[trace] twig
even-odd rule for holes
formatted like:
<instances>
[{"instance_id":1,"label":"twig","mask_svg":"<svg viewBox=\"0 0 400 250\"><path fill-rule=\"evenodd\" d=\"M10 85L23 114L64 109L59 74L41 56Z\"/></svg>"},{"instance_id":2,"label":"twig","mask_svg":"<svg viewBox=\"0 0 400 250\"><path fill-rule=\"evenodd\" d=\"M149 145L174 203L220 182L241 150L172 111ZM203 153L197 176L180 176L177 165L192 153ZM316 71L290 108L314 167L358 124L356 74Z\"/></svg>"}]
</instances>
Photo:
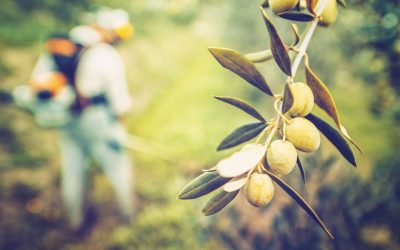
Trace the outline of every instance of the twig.
<instances>
[{"instance_id":1,"label":"twig","mask_svg":"<svg viewBox=\"0 0 400 250\"><path fill-rule=\"evenodd\" d=\"M298 51L298 53L295 58L292 67L292 77L294 77L295 76L301 61L305 54L312 37L317 26L319 21L319 16L324 8L327 0L323 0L319 1L316 7L316 15L314 19L312 21L306 33Z\"/></svg>"},{"instance_id":2,"label":"twig","mask_svg":"<svg viewBox=\"0 0 400 250\"><path fill-rule=\"evenodd\" d=\"M303 40L300 45L298 52L293 62L292 67L292 76L287 77L287 82L291 82L291 81L294 77L296 74L302 59L306 54L306 51L317 26L320 18L319 16L320 16L326 4L327 0L322 0L320 1L319 1L316 7L316 15L312 21L305 35ZM282 118L282 116L278 114L277 118L274 124L274 126L266 141L265 145L268 146L278 128ZM282 111L282 101L279 108L280 111ZM281 95L282 97L283 95L283 91Z\"/></svg>"}]
</instances>

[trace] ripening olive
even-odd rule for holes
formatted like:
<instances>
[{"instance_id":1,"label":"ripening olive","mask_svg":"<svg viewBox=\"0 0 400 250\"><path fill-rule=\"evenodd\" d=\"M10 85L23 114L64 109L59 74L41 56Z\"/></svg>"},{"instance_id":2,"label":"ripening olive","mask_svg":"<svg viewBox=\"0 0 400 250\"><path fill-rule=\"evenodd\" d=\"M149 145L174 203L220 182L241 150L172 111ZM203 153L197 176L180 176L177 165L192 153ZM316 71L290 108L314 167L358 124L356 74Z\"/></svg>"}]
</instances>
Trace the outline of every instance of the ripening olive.
<instances>
[{"instance_id":1,"label":"ripening olive","mask_svg":"<svg viewBox=\"0 0 400 250\"><path fill-rule=\"evenodd\" d=\"M337 4L336 0L327 0L326 5L321 14L321 16L322 20L318 23L323 26L328 26L334 22L336 21L338 11L337 10Z\"/></svg>"},{"instance_id":2,"label":"ripening olive","mask_svg":"<svg viewBox=\"0 0 400 250\"><path fill-rule=\"evenodd\" d=\"M312 152L318 149L320 144L320 134L318 130L313 123L304 118L300 117L295 117L297 118L292 119L290 124L287 125L286 130L287 139L294 145L296 149L305 152Z\"/></svg>"},{"instance_id":3,"label":"ripening olive","mask_svg":"<svg viewBox=\"0 0 400 250\"><path fill-rule=\"evenodd\" d=\"M292 171L296 163L297 158L297 154L296 149L292 143L287 141L279 140L274 140L270 145L267 151L267 161L269 166L274 173L286 175Z\"/></svg>"},{"instance_id":4,"label":"ripening olive","mask_svg":"<svg viewBox=\"0 0 400 250\"><path fill-rule=\"evenodd\" d=\"M305 116L310 113L313 107L314 101L314 97L312 91L309 86L305 84L300 82L296 82L291 85L291 91L293 95L293 104L289 111L288 111L291 116Z\"/></svg>"},{"instance_id":5,"label":"ripening olive","mask_svg":"<svg viewBox=\"0 0 400 250\"><path fill-rule=\"evenodd\" d=\"M264 206L268 204L273 197L274 193L274 187L273 183L271 179L268 175L264 174L256 173L252 173L245 185L244 189L246 198L248 202L252 205L256 207Z\"/></svg>"},{"instance_id":6,"label":"ripening olive","mask_svg":"<svg viewBox=\"0 0 400 250\"><path fill-rule=\"evenodd\" d=\"M294 8L297 4L299 0L269 0L269 5L271 9L275 14L279 14L290 10Z\"/></svg>"}]
</instances>

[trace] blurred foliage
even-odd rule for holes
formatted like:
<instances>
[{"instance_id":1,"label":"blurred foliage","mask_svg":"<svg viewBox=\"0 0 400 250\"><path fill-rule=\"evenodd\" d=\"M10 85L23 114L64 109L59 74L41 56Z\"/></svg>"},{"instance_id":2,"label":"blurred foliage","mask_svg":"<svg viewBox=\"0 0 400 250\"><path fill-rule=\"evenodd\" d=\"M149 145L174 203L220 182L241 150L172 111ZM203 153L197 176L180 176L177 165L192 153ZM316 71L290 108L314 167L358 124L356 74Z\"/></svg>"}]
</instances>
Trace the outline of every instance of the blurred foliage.
<instances>
[{"instance_id":1,"label":"blurred foliage","mask_svg":"<svg viewBox=\"0 0 400 250\"><path fill-rule=\"evenodd\" d=\"M338 241L329 241L300 208L279 191L269 207L259 210L252 209L241 197L219 216L203 217L200 212L203 201L183 202L176 199L180 189L203 169L211 167L225 153L215 153L216 144L236 127L250 121L245 115L213 100L212 95L237 95L261 108L271 106L270 101L224 69L212 57L205 47L216 46L233 48L245 53L268 48L267 34L257 7L258 1L177 0L121 1L114 0L76 1L35 0L25 1L3 0L0 10L0 47L2 54L0 65L0 89L7 90L27 79L44 37L55 30L66 29L79 22L81 12L103 5L125 8L131 12L137 35L133 41L119 48L126 62L135 108L128 118L129 130L141 136L146 150L131 153L135 160L136 219L132 225L121 224L111 187L106 179L96 167L92 168L88 194L89 209L86 230L74 235L66 225L59 189L60 176L56 132L37 128L30 117L9 104L0 104L0 249L264 249L268 247L278 249L397 249L399 244L398 236L399 180L397 148L400 140L399 131L387 116L375 120L367 106L378 96L375 87L364 84L369 80L385 88L390 83L388 63L396 43L383 48L368 44L370 31L364 31L363 36L348 35L370 21L374 24L384 17L382 8L395 9L399 6L392 1L380 2L379 12L374 14L376 1L351 1L348 9L340 9L340 21L330 29L319 29L311 45L310 54L314 69L330 86L347 129L361 144L365 152L365 158L358 157L360 168L356 170L332 157L338 154L333 147L324 142L322 157L303 161L310 182L305 190L295 173L288 181L303 194L333 231ZM274 91L283 87L283 77L274 65L266 63L259 66ZM290 27L277 25L286 42L293 38ZM265 109L265 114L268 118L271 111ZM360 8L352 10L352 4Z\"/></svg>"},{"instance_id":2,"label":"blurred foliage","mask_svg":"<svg viewBox=\"0 0 400 250\"><path fill-rule=\"evenodd\" d=\"M0 27L0 46L14 46L29 45L53 31L61 29L66 31L70 25L76 23L76 18L81 11L88 7L88 1L73 0L71 1L64 0L60 1L52 0L31 0L27 1L23 0L3 0L1 4L3 6L0 10L0 21L2 24Z\"/></svg>"},{"instance_id":3,"label":"blurred foliage","mask_svg":"<svg viewBox=\"0 0 400 250\"><path fill-rule=\"evenodd\" d=\"M400 80L400 31L399 27L400 17L400 1L388 1L383 4L382 1L373 0L361 1L351 1L350 8L356 8L360 11L352 20L353 26L348 28L348 32L342 34L342 39L345 39L349 32L356 34L350 42L342 49L346 53L350 53L356 49L363 48L362 52L357 54L352 60L363 61L365 63L357 63L354 69L363 79L367 83L376 85L377 96L370 105L371 111L378 115L387 113L392 116L396 121L400 121Z\"/></svg>"}]
</instances>

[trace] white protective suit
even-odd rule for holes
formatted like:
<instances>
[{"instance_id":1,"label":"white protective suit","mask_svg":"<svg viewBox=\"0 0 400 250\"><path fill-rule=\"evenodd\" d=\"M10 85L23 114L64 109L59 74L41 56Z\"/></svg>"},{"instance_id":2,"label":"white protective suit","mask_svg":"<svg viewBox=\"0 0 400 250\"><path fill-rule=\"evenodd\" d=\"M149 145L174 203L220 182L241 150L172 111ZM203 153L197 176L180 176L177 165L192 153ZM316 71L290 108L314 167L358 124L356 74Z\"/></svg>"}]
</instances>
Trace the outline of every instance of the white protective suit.
<instances>
[{"instance_id":1,"label":"white protective suit","mask_svg":"<svg viewBox=\"0 0 400 250\"><path fill-rule=\"evenodd\" d=\"M74 114L69 122L60 128L60 143L62 158L62 194L70 221L72 226L78 227L83 221L85 207L84 203L89 158L94 159L100 166L110 181L116 192L117 201L125 217L132 218L132 168L130 160L122 145L126 135L123 126L118 122L117 117L127 112L130 108L132 103L128 92L123 59L112 45L100 42L102 37L93 29L87 26L79 26L70 31L70 37L77 42L89 47L82 55L79 61L75 81L76 87L80 95L87 98L102 94L106 97L107 103L92 104L84 108L80 113ZM43 54L39 60L33 72L33 78L49 71L53 71L55 64L49 55Z\"/></svg>"}]
</instances>

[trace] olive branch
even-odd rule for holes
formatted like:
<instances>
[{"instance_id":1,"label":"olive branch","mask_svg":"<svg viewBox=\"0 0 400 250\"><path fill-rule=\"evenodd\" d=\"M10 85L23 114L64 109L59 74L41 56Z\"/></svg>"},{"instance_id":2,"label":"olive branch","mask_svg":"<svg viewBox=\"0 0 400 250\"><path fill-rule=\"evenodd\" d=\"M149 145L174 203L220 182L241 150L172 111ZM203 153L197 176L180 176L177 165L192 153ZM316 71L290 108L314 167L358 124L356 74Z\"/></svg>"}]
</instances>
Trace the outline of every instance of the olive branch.
<instances>
[{"instance_id":1,"label":"olive branch","mask_svg":"<svg viewBox=\"0 0 400 250\"><path fill-rule=\"evenodd\" d=\"M295 35L295 41L291 46L286 45L264 9L270 4L271 9L275 12L273 0L265 2L260 8L270 39L270 49L248 54L244 56L234 50L222 48L209 48L210 52L221 65L239 76L264 93L274 98L274 108L276 115L273 119L267 120L249 103L238 98L223 96L215 96L216 99L238 108L258 120L258 122L244 125L236 129L231 133L219 144L217 151L228 149L249 141L256 138L255 143L249 143L230 156L219 161L214 168L205 171L185 186L179 195L179 199L194 199L200 197L220 188L219 192L210 198L203 208L204 215L211 215L220 211L233 200L242 188L248 202L255 206L266 206L271 200L274 193L274 182L279 186L304 209L317 224L333 239L332 235L312 207L291 187L279 177L289 174L297 164L303 181L306 185L306 177L304 168L297 154L297 150L305 152L312 152L319 148L320 140L320 132L334 145L345 159L356 168L355 158L348 141L352 144L361 152L360 148L349 135L346 129L341 123L336 106L330 91L310 67L307 51L309 44L318 25L328 26L335 18L325 13L336 7L336 0L305 0L306 6L301 6L301 1L294 0L296 7L290 6L285 11L277 13L279 17L293 21L310 22L301 40L297 25L292 24L292 28ZM255 64L273 59L287 77L284 88L281 94L274 94ZM314 104L327 113L335 123L337 130L320 118L310 113ZM296 82L294 80L303 58L307 84ZM289 55L290 50L296 54L292 62ZM338 3L345 6L345 2L342 0ZM283 139L275 139L277 135Z\"/></svg>"}]
</instances>

